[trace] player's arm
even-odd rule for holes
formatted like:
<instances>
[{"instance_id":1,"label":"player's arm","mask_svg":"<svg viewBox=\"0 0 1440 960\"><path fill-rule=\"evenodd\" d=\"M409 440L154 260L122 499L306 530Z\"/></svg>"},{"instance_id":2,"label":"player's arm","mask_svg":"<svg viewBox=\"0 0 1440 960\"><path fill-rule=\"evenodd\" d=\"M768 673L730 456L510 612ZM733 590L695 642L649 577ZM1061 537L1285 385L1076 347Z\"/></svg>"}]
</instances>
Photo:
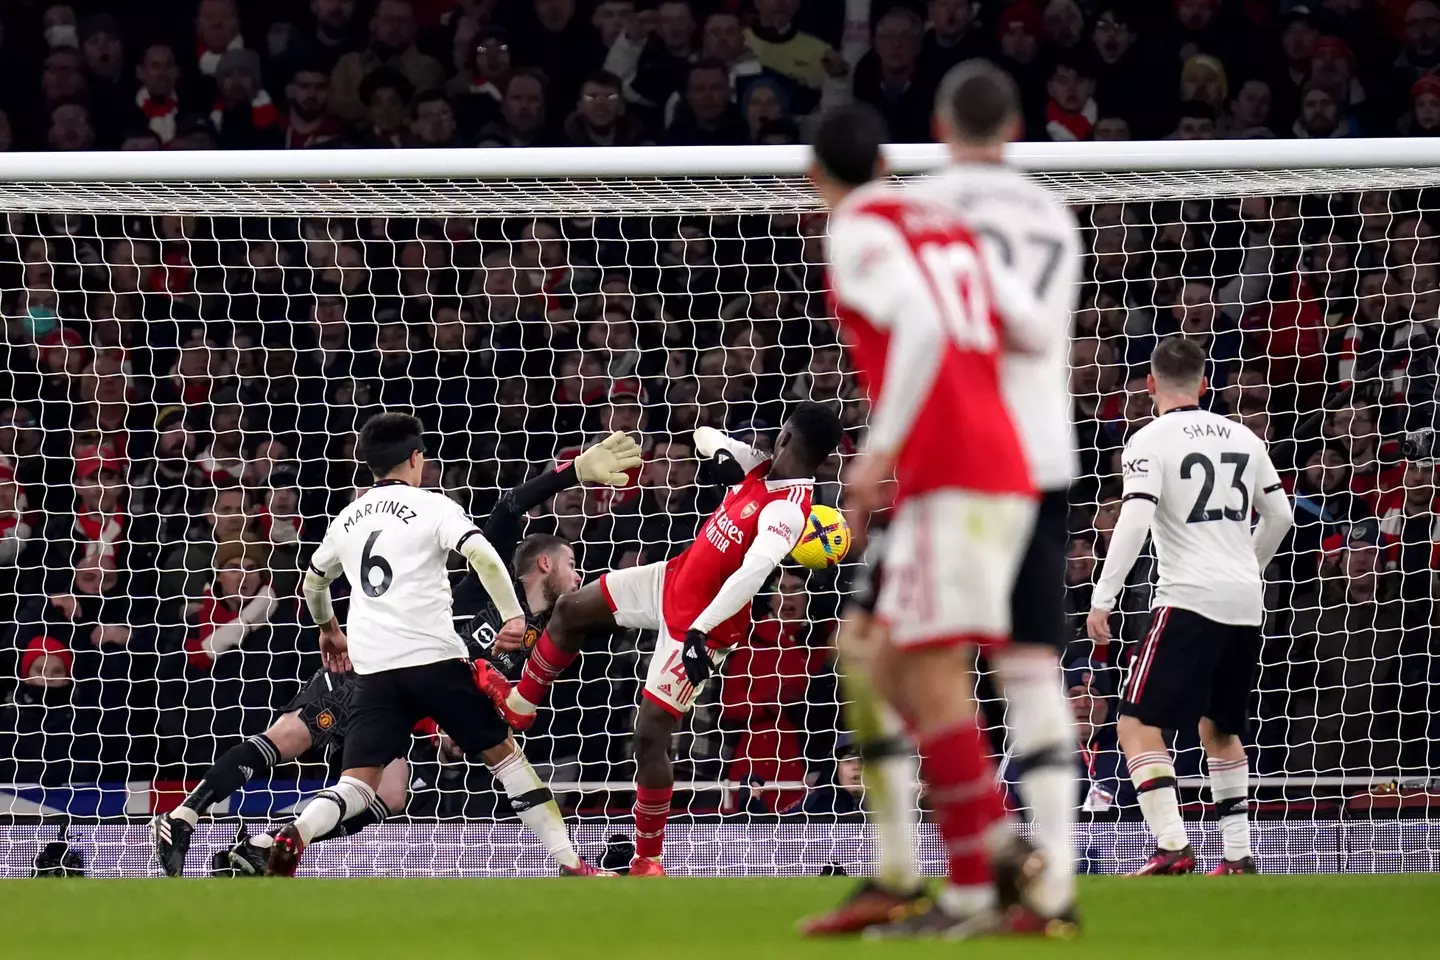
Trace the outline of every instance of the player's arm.
<instances>
[{"instance_id":1,"label":"player's arm","mask_svg":"<svg viewBox=\"0 0 1440 960\"><path fill-rule=\"evenodd\" d=\"M453 550L465 557L504 621L496 639L503 637L517 640L523 637L524 627L523 609L516 593L514 582L503 559L459 505L439 494L435 494L439 507L435 530L435 543L441 550Z\"/></svg>"},{"instance_id":2,"label":"player's arm","mask_svg":"<svg viewBox=\"0 0 1440 960\"><path fill-rule=\"evenodd\" d=\"M522 536L525 514L564 490L583 482L599 483L611 486L625 486L630 480L625 471L641 466L643 458L640 446L626 434L616 431L601 441L588 447L571 462L561 464L503 494L487 519L483 531L484 536L508 565L512 559L514 551Z\"/></svg>"},{"instance_id":3,"label":"player's arm","mask_svg":"<svg viewBox=\"0 0 1440 960\"><path fill-rule=\"evenodd\" d=\"M712 479L728 486L742 482L745 475L770 458L767 454L729 436L722 431L707 425L695 428L693 435L696 454L702 460L717 460Z\"/></svg>"},{"instance_id":4,"label":"player's arm","mask_svg":"<svg viewBox=\"0 0 1440 960\"><path fill-rule=\"evenodd\" d=\"M1121 512L1113 531L1099 580L1092 593L1091 610L1087 620L1087 633L1097 645L1102 646L1110 640L1109 617L1126 579L1143 546L1158 505L1162 484L1162 464L1156 452L1145 444L1132 441L1122 454L1124 485Z\"/></svg>"},{"instance_id":5,"label":"player's arm","mask_svg":"<svg viewBox=\"0 0 1440 960\"><path fill-rule=\"evenodd\" d=\"M336 551L327 535L311 557L302 585L302 592L307 609L320 631L320 651L325 668L342 672L350 669L347 640L337 621L330 593L330 584L339 577L343 569Z\"/></svg>"},{"instance_id":6,"label":"player's arm","mask_svg":"<svg viewBox=\"0 0 1440 960\"><path fill-rule=\"evenodd\" d=\"M772 502L763 508L758 519L757 534L738 569L730 575L711 601L694 620L686 635L682 660L688 679L697 686L710 676L712 665L706 648L707 634L749 604L779 564L797 545L804 529L805 517L798 504L785 500Z\"/></svg>"},{"instance_id":7,"label":"player's arm","mask_svg":"<svg viewBox=\"0 0 1440 960\"><path fill-rule=\"evenodd\" d=\"M843 217L833 224L829 245L832 280L837 298L862 313L873 325L890 333L881 395L873 398L866 444L866 455L887 464L901 448L938 374L946 338L933 303L915 303L918 297L929 299L930 284L905 239L891 223L875 216Z\"/></svg>"},{"instance_id":8,"label":"player's arm","mask_svg":"<svg viewBox=\"0 0 1440 960\"><path fill-rule=\"evenodd\" d=\"M1269 455L1262 449L1257 472L1258 491L1255 500L1255 507L1260 519L1253 535L1253 544L1262 577L1293 522L1293 507Z\"/></svg>"}]
</instances>

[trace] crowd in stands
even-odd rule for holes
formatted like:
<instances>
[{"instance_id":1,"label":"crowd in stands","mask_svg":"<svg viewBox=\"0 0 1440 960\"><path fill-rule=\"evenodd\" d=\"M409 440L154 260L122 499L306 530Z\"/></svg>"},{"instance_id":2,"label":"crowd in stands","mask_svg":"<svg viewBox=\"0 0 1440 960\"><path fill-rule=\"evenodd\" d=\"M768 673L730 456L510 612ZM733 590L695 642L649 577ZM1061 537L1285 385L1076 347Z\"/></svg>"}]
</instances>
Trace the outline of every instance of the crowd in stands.
<instances>
[{"instance_id":1,"label":"crowd in stands","mask_svg":"<svg viewBox=\"0 0 1440 960\"><path fill-rule=\"evenodd\" d=\"M0 307L6 323L0 417L0 782L68 783L193 776L236 738L262 730L318 663L313 630L296 599L298 577L329 516L369 479L353 458L357 425L380 408L414 409L433 433L431 483L483 518L500 493L615 428L640 435L648 458L632 490L562 492L529 526L571 539L585 574L666 557L685 545L719 496L698 477L690 432L712 424L764 446L798 399L839 403L855 450L867 407L848 370L824 301L823 215L442 219L123 217L10 214L0 234ZM799 0L312 0L308 3L154 0L144 4L12 3L0 8L0 150L197 149L784 143L801 141L815 111L853 96L881 107L897 140L928 141L932 91L950 65L979 54L1006 65L1022 84L1032 140L1423 135L1440 130L1440 6L1431 1L918 2ZM1440 390L1440 196L1377 190L1331 195L1079 206L1088 252L1071 359L1084 476L1075 489L1067 580L1077 637L1119 507L1119 449L1151 416L1144 362L1158 336L1198 338L1210 355L1208 404L1265 436L1296 500L1296 530L1272 567L1264 663L1256 706L1260 772L1419 771L1440 767L1440 644L1434 629L1437 538L1433 444ZM760 623L676 744L687 774L754 784L812 779L815 791L744 790L716 802L730 810L853 812L857 791L829 644L838 602L831 575L788 571L758 603ZM557 688L526 750L561 779L628 777L626 743L647 639L615 636ZM1116 670L1078 641L1066 659L1095 809L1128 802L1112 739ZM1154 562L1141 561L1124 596L1118 660L1143 631ZM449 767L429 812L477 812ZM818 501L838 502L839 457L821 479Z\"/></svg>"}]
</instances>

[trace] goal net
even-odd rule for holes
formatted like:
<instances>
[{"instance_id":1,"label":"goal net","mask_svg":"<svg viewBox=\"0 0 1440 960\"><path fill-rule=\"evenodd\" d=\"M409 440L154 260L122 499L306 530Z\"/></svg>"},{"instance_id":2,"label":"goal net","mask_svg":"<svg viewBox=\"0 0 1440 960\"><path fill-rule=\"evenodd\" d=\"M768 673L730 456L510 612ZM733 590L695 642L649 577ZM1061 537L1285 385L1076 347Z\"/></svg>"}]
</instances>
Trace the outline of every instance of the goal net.
<instances>
[{"instance_id":1,"label":"goal net","mask_svg":"<svg viewBox=\"0 0 1440 960\"><path fill-rule=\"evenodd\" d=\"M0 875L24 874L61 823L92 874L154 874L144 821L175 805L220 752L266 729L319 666L314 632L296 585L329 517L369 480L353 457L357 425L379 409L414 411L430 430L431 483L483 519L503 493L615 428L641 437L647 458L632 488L567 490L530 514L527 527L571 540L584 576L675 555L719 497L698 479L690 432L710 424L764 447L797 401L833 402L850 431L845 454L862 441L867 409L839 347L825 299L824 212L803 181L804 152L781 147L705 150L358 152L18 158L0 166L0 304L7 327L0 434ZM1072 640L1064 661L1082 735L1084 868L1103 873L1132 867L1149 851L1114 736L1115 691L1144 628L1154 565L1143 559L1130 578L1110 662L1095 661L1081 624L1118 510L1118 451L1151 416L1143 365L1157 336L1196 337L1210 354L1210 404L1263 436L1296 501L1296 527L1270 570L1263 661L1251 712L1258 854L1275 869L1305 871L1437 869L1429 787L1440 762L1440 648L1435 635L1437 319L1440 314L1440 158L1345 144L1170 144L1017 147L1015 158L1075 207L1088 248L1070 363L1084 475L1074 489L1067 584ZM836 574L789 567L757 602L759 625L676 735L677 790L666 855L676 873L795 874L864 869L870 849L834 665ZM314 848L306 869L332 874L476 875L550 872L484 769L419 734L412 743L409 806L388 824ZM523 748L556 790L587 858L632 832L630 735L651 636L625 632L598 638L558 684ZM200 873L244 819L254 831L284 818L334 771L317 750L266 772L214 808L197 832L188 873ZM1191 733L1175 740L1187 815L1206 815L1200 752ZM915 147L892 157L904 175L923 175L943 162L938 147ZM818 480L816 502L837 504L839 457ZM1004 777L1004 704L986 695ZM924 827L921 857L938 873L944 849ZM1201 855L1217 856L1219 836L1205 825Z\"/></svg>"}]
</instances>

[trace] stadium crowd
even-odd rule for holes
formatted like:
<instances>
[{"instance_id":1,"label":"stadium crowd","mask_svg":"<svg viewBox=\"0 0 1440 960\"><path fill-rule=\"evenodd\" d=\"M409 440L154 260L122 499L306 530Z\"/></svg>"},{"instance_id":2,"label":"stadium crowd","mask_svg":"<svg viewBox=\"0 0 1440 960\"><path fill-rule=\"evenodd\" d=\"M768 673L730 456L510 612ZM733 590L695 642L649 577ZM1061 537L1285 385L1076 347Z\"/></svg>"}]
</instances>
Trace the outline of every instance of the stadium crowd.
<instances>
[{"instance_id":1,"label":"stadium crowd","mask_svg":"<svg viewBox=\"0 0 1440 960\"><path fill-rule=\"evenodd\" d=\"M718 496L697 478L691 431L712 424L765 445L793 401L810 398L840 403L855 449L867 407L847 368L825 305L821 215L417 220L10 215L0 236L0 304L6 324L0 403L0 783L191 778L237 738L261 731L319 662L295 588L327 518L368 479L352 458L357 425L380 408L413 409L433 432L434 483L483 518L500 493L614 428L641 436L648 460L630 491L563 491L530 525L571 539L586 575L667 556L685 545ZM1172 3L752 0L314 0L298 3L158 0L143 5L10 3L0 10L0 150L203 149L770 143L800 142L815 111L853 96L882 108L897 140L926 141L934 85L956 61L989 55L1021 80L1033 140L1423 135L1440 131L1440 5L1434 2L1176 0ZM1204 342L1211 361L1209 404L1267 437L1296 499L1297 528L1275 564L1258 705L1259 773L1418 772L1440 767L1440 642L1434 629L1437 541L1432 433L1439 415L1440 205L1429 193L1377 190L1319 196L1090 205L1077 209L1090 248L1071 361L1084 477L1075 490L1068 578L1077 638L1118 511L1119 449L1151 415L1143 364L1156 338L1178 332ZM854 782L828 643L837 605L832 575L788 571L763 601L765 617L677 746L695 778L818 782L813 793L744 790L715 801L728 810L854 810ZM622 634L557 688L526 750L561 779L628 778L628 733L646 639ZM1092 809L1122 801L1111 722L1116 672L1077 640L1066 673L1081 719ZM447 787L465 772L435 771L411 811L476 814L487 801ZM1139 639L1152 571L1141 563L1123 599L1122 641ZM839 464L833 462L816 499L836 503Z\"/></svg>"}]
</instances>

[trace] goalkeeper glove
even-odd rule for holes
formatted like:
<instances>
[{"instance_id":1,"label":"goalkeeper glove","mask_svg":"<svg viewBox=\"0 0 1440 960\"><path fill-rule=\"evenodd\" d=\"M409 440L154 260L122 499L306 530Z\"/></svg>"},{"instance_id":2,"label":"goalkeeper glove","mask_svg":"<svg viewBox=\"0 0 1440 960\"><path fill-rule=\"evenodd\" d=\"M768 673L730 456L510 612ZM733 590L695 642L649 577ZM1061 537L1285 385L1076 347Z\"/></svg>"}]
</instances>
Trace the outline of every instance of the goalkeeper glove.
<instances>
[{"instance_id":1,"label":"goalkeeper glove","mask_svg":"<svg viewBox=\"0 0 1440 960\"><path fill-rule=\"evenodd\" d=\"M583 482L593 482L617 487L627 485L630 479L625 472L640 466L643 461L640 446L630 437L622 432L616 431L598 443L584 450L574 461L577 478Z\"/></svg>"},{"instance_id":2,"label":"goalkeeper glove","mask_svg":"<svg viewBox=\"0 0 1440 960\"><path fill-rule=\"evenodd\" d=\"M713 665L707 647L708 634L699 630L691 629L686 634L683 645L682 664L687 678L694 687L698 688L711 676Z\"/></svg>"}]
</instances>

